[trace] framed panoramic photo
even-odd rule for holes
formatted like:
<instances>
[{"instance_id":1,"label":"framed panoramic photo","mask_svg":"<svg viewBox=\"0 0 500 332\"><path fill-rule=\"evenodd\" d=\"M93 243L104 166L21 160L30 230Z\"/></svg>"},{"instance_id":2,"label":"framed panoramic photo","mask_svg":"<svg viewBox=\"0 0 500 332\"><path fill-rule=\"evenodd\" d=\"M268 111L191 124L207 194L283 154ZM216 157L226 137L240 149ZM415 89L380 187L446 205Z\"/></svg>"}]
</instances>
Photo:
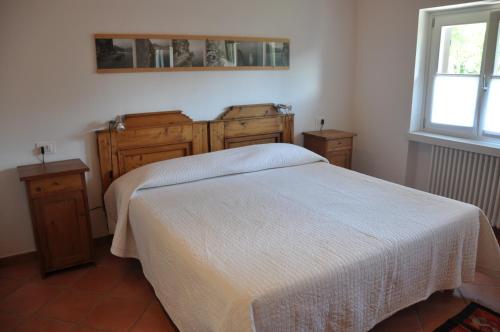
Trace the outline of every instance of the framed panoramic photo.
<instances>
[{"instance_id":1,"label":"framed panoramic photo","mask_svg":"<svg viewBox=\"0 0 500 332\"><path fill-rule=\"evenodd\" d=\"M94 34L96 53L97 73L143 72L166 71L197 71L220 70L285 70L290 68L290 40L283 38L269 38L222 36L196 36L145 34Z\"/></svg>"}]
</instances>

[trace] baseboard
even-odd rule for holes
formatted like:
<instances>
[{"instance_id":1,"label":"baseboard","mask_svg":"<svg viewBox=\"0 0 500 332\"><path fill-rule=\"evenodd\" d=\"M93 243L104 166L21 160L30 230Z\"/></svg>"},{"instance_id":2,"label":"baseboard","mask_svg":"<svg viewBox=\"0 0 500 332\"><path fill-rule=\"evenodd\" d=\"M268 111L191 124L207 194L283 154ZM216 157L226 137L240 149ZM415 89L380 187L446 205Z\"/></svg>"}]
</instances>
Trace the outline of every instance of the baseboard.
<instances>
[{"instance_id":1,"label":"baseboard","mask_svg":"<svg viewBox=\"0 0 500 332\"><path fill-rule=\"evenodd\" d=\"M0 267L32 261L37 259L37 251L29 252L0 258ZM112 241L113 235L105 235L107 236L99 237L94 239L94 246L99 246L110 245Z\"/></svg>"},{"instance_id":2,"label":"baseboard","mask_svg":"<svg viewBox=\"0 0 500 332\"><path fill-rule=\"evenodd\" d=\"M0 267L27 262L29 261L36 260L37 258L37 253L38 252L34 251L33 252L29 252L6 257L0 258Z\"/></svg>"}]
</instances>

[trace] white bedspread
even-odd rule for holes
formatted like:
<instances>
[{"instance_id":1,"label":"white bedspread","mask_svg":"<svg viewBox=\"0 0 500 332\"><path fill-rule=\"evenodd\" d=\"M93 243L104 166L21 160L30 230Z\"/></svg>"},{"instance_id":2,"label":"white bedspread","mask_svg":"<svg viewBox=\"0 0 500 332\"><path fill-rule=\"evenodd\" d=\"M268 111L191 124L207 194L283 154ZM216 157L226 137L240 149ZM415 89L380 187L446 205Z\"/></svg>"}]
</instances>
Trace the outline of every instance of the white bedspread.
<instances>
[{"instance_id":1,"label":"white bedspread","mask_svg":"<svg viewBox=\"0 0 500 332\"><path fill-rule=\"evenodd\" d=\"M283 144L270 144L230 150L156 163L131 172L114 182L105 197L110 223L117 222L112 251L115 255L136 257L141 260L145 273L165 308L181 331L365 331L396 311L426 298L436 290L456 288L464 281L473 280L475 267L500 278L500 250L487 220L480 210L473 206L400 186L320 162L322 158L302 148Z\"/></svg>"}]
</instances>

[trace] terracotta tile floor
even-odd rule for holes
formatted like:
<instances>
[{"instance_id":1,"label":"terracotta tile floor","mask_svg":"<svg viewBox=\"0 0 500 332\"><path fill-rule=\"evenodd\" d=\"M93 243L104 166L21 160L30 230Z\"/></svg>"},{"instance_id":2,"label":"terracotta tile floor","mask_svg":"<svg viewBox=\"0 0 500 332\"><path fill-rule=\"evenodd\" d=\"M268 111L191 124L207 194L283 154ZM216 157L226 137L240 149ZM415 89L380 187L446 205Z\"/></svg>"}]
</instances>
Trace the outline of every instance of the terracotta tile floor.
<instances>
[{"instance_id":1,"label":"terracotta tile floor","mask_svg":"<svg viewBox=\"0 0 500 332\"><path fill-rule=\"evenodd\" d=\"M139 263L135 260L121 259L111 255L107 246L99 246L96 251L96 265L90 265L56 273L44 279L40 278L36 262L21 263L0 269L0 331L43 331L52 332L63 331L80 332L95 331L163 331L172 332L177 330L156 298L150 285L144 277ZM472 300L500 312L500 281L495 281L481 274L477 274L476 281L452 292L437 292L428 299L398 313L377 325L372 331L432 331L449 318L459 312Z\"/></svg>"}]
</instances>

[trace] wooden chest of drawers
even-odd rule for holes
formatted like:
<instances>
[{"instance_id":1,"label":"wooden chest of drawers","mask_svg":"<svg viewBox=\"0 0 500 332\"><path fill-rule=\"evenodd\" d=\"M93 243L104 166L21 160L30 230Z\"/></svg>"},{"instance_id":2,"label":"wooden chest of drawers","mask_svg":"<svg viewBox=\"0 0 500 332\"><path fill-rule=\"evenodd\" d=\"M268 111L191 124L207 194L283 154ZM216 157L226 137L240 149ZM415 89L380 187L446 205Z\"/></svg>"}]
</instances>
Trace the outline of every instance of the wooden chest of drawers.
<instances>
[{"instance_id":1,"label":"wooden chest of drawers","mask_svg":"<svg viewBox=\"0 0 500 332\"><path fill-rule=\"evenodd\" d=\"M50 163L22 166L18 167L19 179L25 182L31 212L33 229L42 274L80 264L92 261L92 237L90 223L85 176L88 167L78 159Z\"/></svg>"},{"instance_id":2,"label":"wooden chest of drawers","mask_svg":"<svg viewBox=\"0 0 500 332\"><path fill-rule=\"evenodd\" d=\"M304 132L304 147L325 157L334 165L346 168L351 169L352 159L353 139L356 135L356 134L348 132L336 130L323 130L321 131Z\"/></svg>"}]
</instances>

